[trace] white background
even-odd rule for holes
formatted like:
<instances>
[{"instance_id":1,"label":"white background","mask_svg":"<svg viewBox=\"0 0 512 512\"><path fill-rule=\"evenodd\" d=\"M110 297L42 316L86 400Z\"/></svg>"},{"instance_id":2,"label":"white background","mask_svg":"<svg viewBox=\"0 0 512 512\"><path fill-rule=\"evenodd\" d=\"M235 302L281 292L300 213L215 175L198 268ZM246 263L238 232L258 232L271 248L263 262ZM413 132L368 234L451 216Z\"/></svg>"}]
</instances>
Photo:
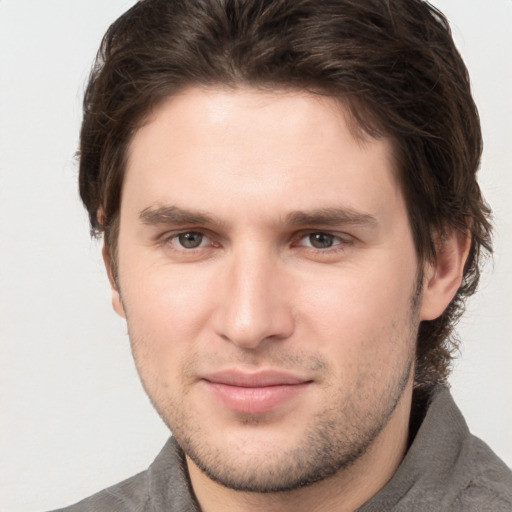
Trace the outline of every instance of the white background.
<instances>
[{"instance_id":1,"label":"white background","mask_svg":"<svg viewBox=\"0 0 512 512\"><path fill-rule=\"evenodd\" d=\"M77 145L83 88L101 36L112 21L134 2L126 0L0 0L0 479L0 512L43 510L68 504L146 468L169 435L141 389L130 355L124 324L111 312L108 288L99 254L100 243L89 240L87 218L78 200L75 152ZM497 230L495 262L487 268L480 290L459 330L464 341L462 359L458 362L452 380L454 394L473 432L485 439L508 464L512 465L512 164L512 0L438 0L434 2L451 20L456 40L470 71L485 135L485 150L480 183L495 212Z\"/></svg>"}]
</instances>

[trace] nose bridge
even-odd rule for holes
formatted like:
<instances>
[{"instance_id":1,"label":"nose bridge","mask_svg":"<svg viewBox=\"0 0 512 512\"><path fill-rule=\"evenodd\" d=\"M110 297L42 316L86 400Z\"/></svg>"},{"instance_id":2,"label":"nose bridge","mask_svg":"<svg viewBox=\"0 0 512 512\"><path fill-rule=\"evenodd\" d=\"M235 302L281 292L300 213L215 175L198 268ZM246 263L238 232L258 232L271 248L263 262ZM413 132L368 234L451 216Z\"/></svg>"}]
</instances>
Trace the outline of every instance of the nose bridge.
<instances>
[{"instance_id":1,"label":"nose bridge","mask_svg":"<svg viewBox=\"0 0 512 512\"><path fill-rule=\"evenodd\" d=\"M217 313L217 331L221 336L235 344L245 348L255 348L264 340L272 337L277 339L289 336L294 327L290 309L282 286L284 270L280 264L279 259L271 249L248 243L233 250L230 255L226 267L226 276Z\"/></svg>"}]
</instances>

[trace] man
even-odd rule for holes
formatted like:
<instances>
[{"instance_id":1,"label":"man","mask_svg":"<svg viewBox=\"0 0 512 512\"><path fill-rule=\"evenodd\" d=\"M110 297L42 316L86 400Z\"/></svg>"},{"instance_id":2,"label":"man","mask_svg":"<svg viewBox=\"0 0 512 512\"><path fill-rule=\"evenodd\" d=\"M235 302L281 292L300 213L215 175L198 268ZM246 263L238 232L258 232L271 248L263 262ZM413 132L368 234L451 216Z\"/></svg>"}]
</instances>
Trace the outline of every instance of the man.
<instances>
[{"instance_id":1,"label":"man","mask_svg":"<svg viewBox=\"0 0 512 512\"><path fill-rule=\"evenodd\" d=\"M489 211L482 198L475 177L481 155L481 133L466 70L454 46L444 16L420 0L202 0L145 0L137 4L109 28L87 90L80 148L80 189L94 232L104 234L104 255L116 312L126 318L133 353L143 386L173 436L149 470L67 509L72 511L93 510L317 510L330 511L417 510L504 511L512 508L512 472L482 442L471 436L445 385L454 348L451 332L467 297L477 289L481 256L491 250Z\"/></svg>"}]
</instances>

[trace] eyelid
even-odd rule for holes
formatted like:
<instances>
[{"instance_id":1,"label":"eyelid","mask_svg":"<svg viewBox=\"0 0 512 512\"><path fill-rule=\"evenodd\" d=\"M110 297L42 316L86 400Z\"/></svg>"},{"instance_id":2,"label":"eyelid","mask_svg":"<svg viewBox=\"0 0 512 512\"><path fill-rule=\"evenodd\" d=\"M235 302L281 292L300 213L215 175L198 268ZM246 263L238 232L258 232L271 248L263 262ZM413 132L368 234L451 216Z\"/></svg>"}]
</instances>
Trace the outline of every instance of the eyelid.
<instances>
[{"instance_id":1,"label":"eyelid","mask_svg":"<svg viewBox=\"0 0 512 512\"><path fill-rule=\"evenodd\" d=\"M310 229L306 230L303 230L296 234L294 238L297 243L310 236L316 234L321 234L329 236L338 239L339 243L334 244L332 247L324 249L319 249L312 247L310 248L317 250L326 251L334 248L340 245L345 245L350 244L354 242L354 237L346 233L338 232L334 232L330 230L316 229Z\"/></svg>"},{"instance_id":2,"label":"eyelid","mask_svg":"<svg viewBox=\"0 0 512 512\"><path fill-rule=\"evenodd\" d=\"M222 244L221 237L207 229L196 227L191 227L187 228L183 228L167 230L156 237L156 242L161 246L171 245L178 250L186 252L190 252L211 247L220 247ZM326 229L304 229L293 234L291 242L292 246L304 247L311 250L325 253L331 251L341 250L356 241L355 237L345 232L338 232ZM187 233L197 233L201 235L205 238L207 243L202 242L200 246L188 249L180 246L176 243L176 239L181 235ZM323 234L337 239L331 247L323 248L317 248L300 242L314 234Z\"/></svg>"},{"instance_id":3,"label":"eyelid","mask_svg":"<svg viewBox=\"0 0 512 512\"><path fill-rule=\"evenodd\" d=\"M198 228L187 228L185 229L179 229L166 231L157 237L157 242L162 245L168 245L172 244L174 246L179 250L190 252L204 248L214 244L213 236L207 232L209 231L204 229ZM211 242L205 244L203 239L201 245L195 248L187 248L179 246L176 242L179 236L188 233L193 233L201 235L208 241Z\"/></svg>"}]
</instances>

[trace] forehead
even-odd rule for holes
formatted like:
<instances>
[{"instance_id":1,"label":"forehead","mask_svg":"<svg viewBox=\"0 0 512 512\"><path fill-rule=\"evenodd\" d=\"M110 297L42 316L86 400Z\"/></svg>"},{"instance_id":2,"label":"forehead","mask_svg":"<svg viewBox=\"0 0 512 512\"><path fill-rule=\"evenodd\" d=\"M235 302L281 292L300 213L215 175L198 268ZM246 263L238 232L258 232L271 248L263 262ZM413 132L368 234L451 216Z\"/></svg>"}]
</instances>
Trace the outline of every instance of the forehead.
<instances>
[{"instance_id":1,"label":"forehead","mask_svg":"<svg viewBox=\"0 0 512 512\"><path fill-rule=\"evenodd\" d=\"M374 139L381 138L379 123L366 105L351 98L337 98L320 92L316 93L290 87L275 89L256 88L246 85L232 87L220 86L189 87L181 90L157 104L145 118L137 134L150 124L154 128L166 124L169 129L180 124L182 129L192 128L198 136L203 125L220 129L237 131L240 124L246 131L249 127L248 123L252 121L251 129L260 129L262 124L266 132L269 121L279 122L284 129L282 135L294 135L302 128L310 129L314 126L321 133L334 125L350 132L354 139L363 146ZM310 126L304 124L306 116ZM356 110L358 119L352 115ZM175 138L180 135L174 131ZM194 133L187 132L187 137ZM200 119L201 125L196 124ZM138 134L137 139L143 138Z\"/></svg>"},{"instance_id":2,"label":"forehead","mask_svg":"<svg viewBox=\"0 0 512 512\"><path fill-rule=\"evenodd\" d=\"M360 137L355 134L346 111L340 102L328 97L295 91L263 91L252 89L190 88L168 99L156 109L134 136L129 149L123 194L123 202L132 194L142 208L156 204L187 202L184 206L204 209L215 208L219 214L238 203L248 212L286 206L293 210L322 207L375 208L399 193L395 176L391 142L385 138Z\"/></svg>"}]
</instances>

